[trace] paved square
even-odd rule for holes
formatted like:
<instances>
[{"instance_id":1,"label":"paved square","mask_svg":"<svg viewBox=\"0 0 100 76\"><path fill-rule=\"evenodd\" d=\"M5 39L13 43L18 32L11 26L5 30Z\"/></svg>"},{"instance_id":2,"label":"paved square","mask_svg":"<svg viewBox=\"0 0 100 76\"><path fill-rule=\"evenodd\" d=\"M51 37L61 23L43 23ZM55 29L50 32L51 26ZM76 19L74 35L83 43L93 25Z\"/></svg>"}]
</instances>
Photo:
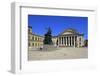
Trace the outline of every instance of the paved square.
<instances>
[{"instance_id":1,"label":"paved square","mask_svg":"<svg viewBox=\"0 0 100 76\"><path fill-rule=\"evenodd\" d=\"M78 48L68 47L66 48L59 48L56 50L49 51L45 51L41 50L43 51L39 50L29 50L28 53L28 60L31 60L29 61L34 60L44 60L57 59L73 59L84 58L88 58L88 48Z\"/></svg>"}]
</instances>

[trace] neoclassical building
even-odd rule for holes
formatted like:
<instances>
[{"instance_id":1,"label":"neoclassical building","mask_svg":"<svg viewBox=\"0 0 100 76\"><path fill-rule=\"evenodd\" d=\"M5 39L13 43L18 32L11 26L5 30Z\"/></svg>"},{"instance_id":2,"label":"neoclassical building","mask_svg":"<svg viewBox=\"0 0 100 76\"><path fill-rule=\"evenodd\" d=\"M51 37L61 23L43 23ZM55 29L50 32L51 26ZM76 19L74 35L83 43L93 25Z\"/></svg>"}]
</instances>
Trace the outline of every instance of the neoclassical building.
<instances>
[{"instance_id":1,"label":"neoclassical building","mask_svg":"<svg viewBox=\"0 0 100 76\"><path fill-rule=\"evenodd\" d=\"M53 39L53 43L55 46L64 47L80 47L84 46L84 34L81 34L74 29L70 28L65 30L57 36L53 37L52 41Z\"/></svg>"},{"instance_id":2,"label":"neoclassical building","mask_svg":"<svg viewBox=\"0 0 100 76\"><path fill-rule=\"evenodd\" d=\"M70 28L65 30L57 36L54 36L52 37L53 45L59 47L80 47L84 46L84 34L81 34L74 29ZM43 42L44 38L45 37L37 35L33 33L32 32L32 28L30 25L28 28L28 43L29 47L36 48L41 48L39 47L43 46Z\"/></svg>"}]
</instances>

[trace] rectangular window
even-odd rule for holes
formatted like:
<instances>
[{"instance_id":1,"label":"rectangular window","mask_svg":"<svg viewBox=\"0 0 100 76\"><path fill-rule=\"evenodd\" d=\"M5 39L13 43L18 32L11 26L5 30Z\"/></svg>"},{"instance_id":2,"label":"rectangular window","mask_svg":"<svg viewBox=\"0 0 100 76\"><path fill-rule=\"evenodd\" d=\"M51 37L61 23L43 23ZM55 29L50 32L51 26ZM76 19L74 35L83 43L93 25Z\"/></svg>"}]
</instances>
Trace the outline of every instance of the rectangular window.
<instances>
[{"instance_id":1,"label":"rectangular window","mask_svg":"<svg viewBox=\"0 0 100 76\"><path fill-rule=\"evenodd\" d=\"M34 40L34 37L32 37L32 40Z\"/></svg>"},{"instance_id":2,"label":"rectangular window","mask_svg":"<svg viewBox=\"0 0 100 76\"><path fill-rule=\"evenodd\" d=\"M32 46L34 46L34 43L32 43Z\"/></svg>"}]
</instances>

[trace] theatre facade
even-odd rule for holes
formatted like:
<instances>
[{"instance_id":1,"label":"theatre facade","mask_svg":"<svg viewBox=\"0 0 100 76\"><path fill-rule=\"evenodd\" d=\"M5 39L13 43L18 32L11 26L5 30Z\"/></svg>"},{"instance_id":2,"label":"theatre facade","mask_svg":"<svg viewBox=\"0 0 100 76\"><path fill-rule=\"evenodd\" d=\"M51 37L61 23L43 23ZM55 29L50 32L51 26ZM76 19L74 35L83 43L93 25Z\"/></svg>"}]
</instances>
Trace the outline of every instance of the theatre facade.
<instances>
[{"instance_id":1,"label":"theatre facade","mask_svg":"<svg viewBox=\"0 0 100 76\"><path fill-rule=\"evenodd\" d=\"M67 29L57 36L53 37L52 41L53 39L53 43L55 46L64 47L80 47L84 46L84 34L81 34L74 29L70 28L68 29Z\"/></svg>"},{"instance_id":2,"label":"theatre facade","mask_svg":"<svg viewBox=\"0 0 100 76\"><path fill-rule=\"evenodd\" d=\"M57 36L53 36L52 38L53 44L55 47L83 47L84 45L84 34L80 34L77 30L70 28L65 30ZM28 44L29 48L38 48L43 47L43 44L44 36L40 36L33 33L32 32L32 27L28 27Z\"/></svg>"}]
</instances>

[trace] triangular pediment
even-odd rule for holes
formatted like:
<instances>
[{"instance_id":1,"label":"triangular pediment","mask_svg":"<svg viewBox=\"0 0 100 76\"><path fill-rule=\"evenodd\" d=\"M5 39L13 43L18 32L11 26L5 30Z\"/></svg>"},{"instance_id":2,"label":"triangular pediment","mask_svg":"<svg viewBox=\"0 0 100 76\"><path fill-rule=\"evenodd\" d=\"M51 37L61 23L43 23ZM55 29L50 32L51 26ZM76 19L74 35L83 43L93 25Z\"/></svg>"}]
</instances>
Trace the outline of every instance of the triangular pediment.
<instances>
[{"instance_id":1,"label":"triangular pediment","mask_svg":"<svg viewBox=\"0 0 100 76\"><path fill-rule=\"evenodd\" d=\"M62 35L70 34L74 34L71 32L65 31L67 32L62 33Z\"/></svg>"},{"instance_id":2,"label":"triangular pediment","mask_svg":"<svg viewBox=\"0 0 100 76\"><path fill-rule=\"evenodd\" d=\"M78 32L74 29L67 29L63 31L60 35L64 35L71 34L78 34Z\"/></svg>"}]
</instances>

